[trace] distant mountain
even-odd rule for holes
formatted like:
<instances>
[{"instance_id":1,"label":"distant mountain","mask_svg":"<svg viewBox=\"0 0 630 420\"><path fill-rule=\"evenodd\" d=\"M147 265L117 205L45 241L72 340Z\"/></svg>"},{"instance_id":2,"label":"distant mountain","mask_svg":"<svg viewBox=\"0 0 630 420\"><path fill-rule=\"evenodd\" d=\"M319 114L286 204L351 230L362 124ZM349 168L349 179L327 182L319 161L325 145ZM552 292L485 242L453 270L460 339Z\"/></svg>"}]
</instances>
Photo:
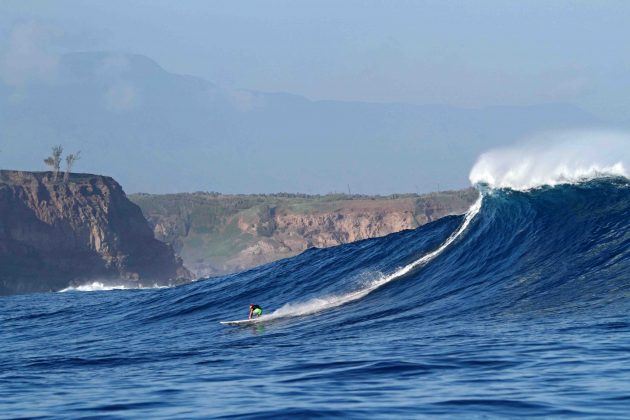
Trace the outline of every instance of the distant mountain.
<instances>
[{"instance_id":1,"label":"distant mountain","mask_svg":"<svg viewBox=\"0 0 630 420\"><path fill-rule=\"evenodd\" d=\"M468 172L480 152L497 145L509 143L537 131L598 125L600 121L573 105L553 104L524 107L498 107L468 109L440 106L323 101L312 101L296 95L224 89L198 78L169 73L148 58L137 55L110 53L73 53L61 57L56 73L45 83L16 86L0 85L0 165L22 169L42 169L42 161L52 145L61 144L69 151L82 150L83 159L78 168L113 175L130 191L164 192L201 190L229 192L264 192L285 191L315 193L346 191L349 183L352 192L365 193L419 192L466 186Z\"/></svg>"}]
</instances>

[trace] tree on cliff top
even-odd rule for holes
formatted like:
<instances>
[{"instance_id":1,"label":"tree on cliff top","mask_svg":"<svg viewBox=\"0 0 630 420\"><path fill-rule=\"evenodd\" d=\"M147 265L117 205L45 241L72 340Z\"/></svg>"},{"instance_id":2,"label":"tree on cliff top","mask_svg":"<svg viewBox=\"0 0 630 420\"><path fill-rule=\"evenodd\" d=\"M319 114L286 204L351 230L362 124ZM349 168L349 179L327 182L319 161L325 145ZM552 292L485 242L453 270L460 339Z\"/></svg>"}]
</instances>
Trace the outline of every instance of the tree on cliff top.
<instances>
[{"instance_id":1,"label":"tree on cliff top","mask_svg":"<svg viewBox=\"0 0 630 420\"><path fill-rule=\"evenodd\" d=\"M53 181L56 181L59 173L61 161L61 156L63 152L63 147L60 145L52 147L52 155L45 159L44 162L47 165L52 169L53 175Z\"/></svg>"},{"instance_id":2,"label":"tree on cliff top","mask_svg":"<svg viewBox=\"0 0 630 420\"><path fill-rule=\"evenodd\" d=\"M74 154L70 154L66 156L66 161L67 165L66 170L64 174L64 182L67 182L70 173L73 166L76 161L80 159L80 151L79 151Z\"/></svg>"}]
</instances>

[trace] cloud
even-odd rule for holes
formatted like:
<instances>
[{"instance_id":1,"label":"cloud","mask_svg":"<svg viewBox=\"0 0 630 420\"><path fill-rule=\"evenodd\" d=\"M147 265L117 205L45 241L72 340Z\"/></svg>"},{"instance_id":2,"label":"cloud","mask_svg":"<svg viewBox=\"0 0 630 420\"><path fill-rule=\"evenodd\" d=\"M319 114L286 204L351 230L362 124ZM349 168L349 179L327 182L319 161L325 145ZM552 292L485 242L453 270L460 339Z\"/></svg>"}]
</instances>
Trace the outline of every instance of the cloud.
<instances>
[{"instance_id":1,"label":"cloud","mask_svg":"<svg viewBox=\"0 0 630 420\"><path fill-rule=\"evenodd\" d=\"M134 86L130 83L122 81L121 82L111 85L107 90L104 97L106 106L109 110L118 111L126 111L134 108L140 104L140 95Z\"/></svg>"},{"instance_id":2,"label":"cloud","mask_svg":"<svg viewBox=\"0 0 630 420\"><path fill-rule=\"evenodd\" d=\"M105 106L110 111L124 112L135 108L141 104L141 95L132 80L129 80L127 74L131 66L130 59L123 54L114 53L108 54L100 60L94 71L94 76L106 83L106 89L103 98Z\"/></svg>"},{"instance_id":3,"label":"cloud","mask_svg":"<svg viewBox=\"0 0 630 420\"><path fill-rule=\"evenodd\" d=\"M60 30L33 22L23 22L14 26L0 56L0 78L6 83L13 86L19 86L32 83L53 81L56 77L59 63L59 56L51 51L51 44L54 39L60 36Z\"/></svg>"}]
</instances>

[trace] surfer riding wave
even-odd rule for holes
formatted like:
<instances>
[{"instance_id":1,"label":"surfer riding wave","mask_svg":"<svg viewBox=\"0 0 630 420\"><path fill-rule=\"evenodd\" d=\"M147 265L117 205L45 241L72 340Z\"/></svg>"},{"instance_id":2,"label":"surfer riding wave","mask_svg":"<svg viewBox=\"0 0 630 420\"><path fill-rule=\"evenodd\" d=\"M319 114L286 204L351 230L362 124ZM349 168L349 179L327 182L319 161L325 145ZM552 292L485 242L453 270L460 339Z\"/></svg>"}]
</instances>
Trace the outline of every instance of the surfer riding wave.
<instances>
[{"instance_id":1,"label":"surfer riding wave","mask_svg":"<svg viewBox=\"0 0 630 420\"><path fill-rule=\"evenodd\" d=\"M250 304L249 309L249 314L248 319L259 318L262 314L262 309L259 305L255 304Z\"/></svg>"}]
</instances>

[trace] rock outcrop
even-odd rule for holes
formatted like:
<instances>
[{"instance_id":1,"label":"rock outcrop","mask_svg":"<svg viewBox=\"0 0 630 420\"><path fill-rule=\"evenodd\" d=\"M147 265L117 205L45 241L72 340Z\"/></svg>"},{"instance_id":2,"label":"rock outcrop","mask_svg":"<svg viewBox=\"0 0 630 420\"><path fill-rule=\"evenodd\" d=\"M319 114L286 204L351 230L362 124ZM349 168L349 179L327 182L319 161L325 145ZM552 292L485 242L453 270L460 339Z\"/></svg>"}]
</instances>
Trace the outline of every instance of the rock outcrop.
<instances>
[{"instance_id":1,"label":"rock outcrop","mask_svg":"<svg viewBox=\"0 0 630 420\"><path fill-rule=\"evenodd\" d=\"M57 290L91 281L111 282L128 286L146 286L171 284L189 281L191 275L169 245L157 240L138 206L129 201L120 185L110 177L85 174L72 174L67 182L54 181L51 172L23 172L2 170L0 174L0 295Z\"/></svg>"},{"instance_id":2,"label":"rock outcrop","mask_svg":"<svg viewBox=\"0 0 630 420\"><path fill-rule=\"evenodd\" d=\"M340 195L314 196L295 194L255 195L226 195L210 193L159 195L136 194L129 197L141 207L153 227L156 238L172 244L187 266L200 276L215 275L238 271L298 254L311 247L323 248L381 236L407 229L414 229L421 225L446 215L463 213L479 195L475 189L421 195L411 194L380 197Z\"/></svg>"}]
</instances>

